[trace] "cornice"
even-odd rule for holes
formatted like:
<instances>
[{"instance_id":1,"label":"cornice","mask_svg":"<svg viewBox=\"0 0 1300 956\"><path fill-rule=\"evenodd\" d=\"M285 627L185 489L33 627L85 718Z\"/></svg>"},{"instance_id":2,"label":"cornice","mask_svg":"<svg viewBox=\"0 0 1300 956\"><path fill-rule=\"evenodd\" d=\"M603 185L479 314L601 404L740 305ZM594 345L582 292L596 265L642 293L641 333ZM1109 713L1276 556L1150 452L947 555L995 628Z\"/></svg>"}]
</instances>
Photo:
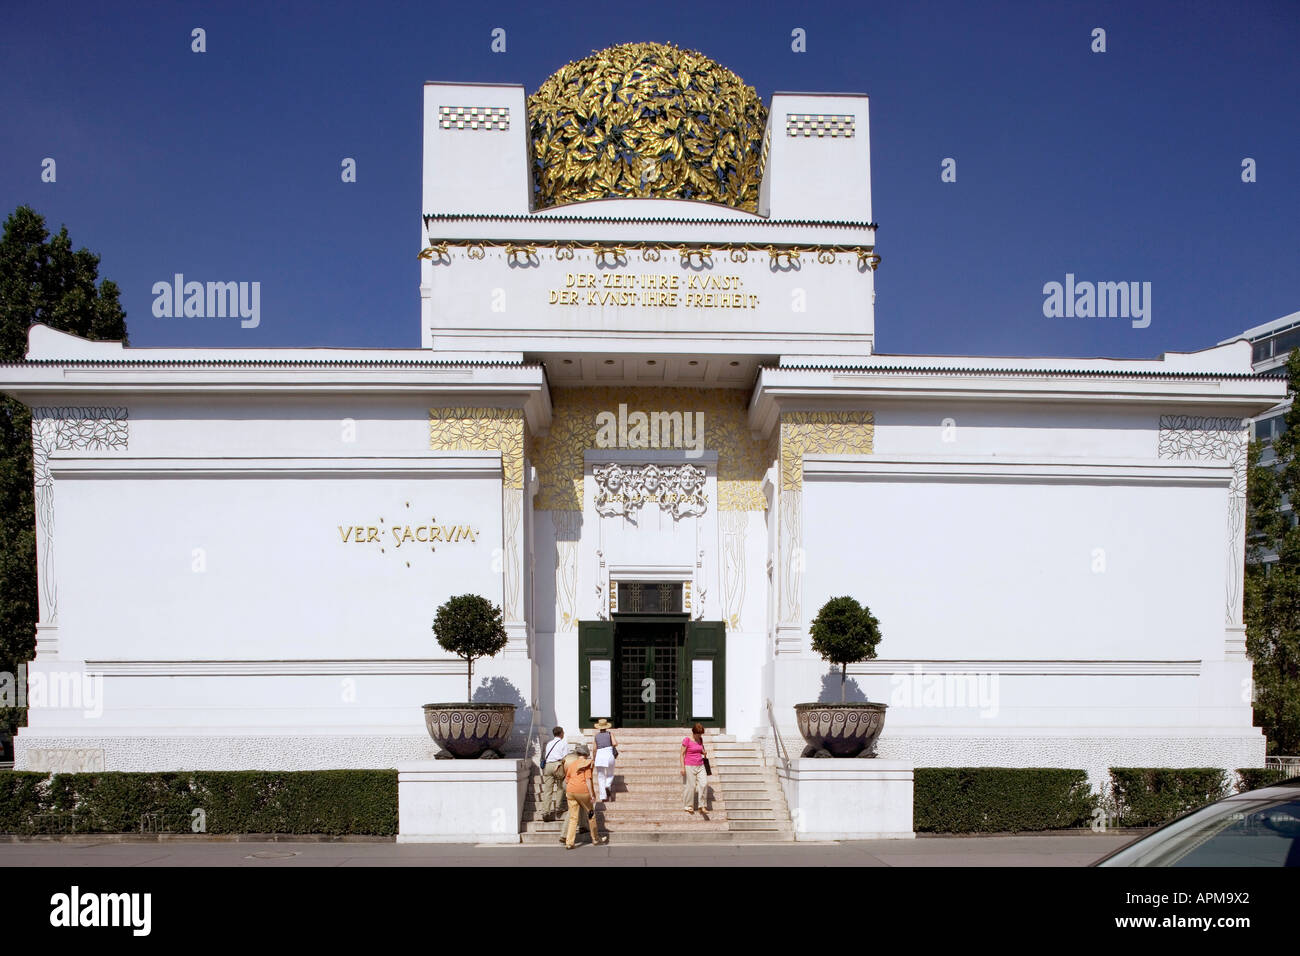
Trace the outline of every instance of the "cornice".
<instances>
[{"instance_id":1,"label":"cornice","mask_svg":"<svg viewBox=\"0 0 1300 956\"><path fill-rule=\"evenodd\" d=\"M205 359L171 359L161 360L139 359L31 359L18 362L0 362L0 370L13 369L54 367L65 368L200 368L294 369L299 368L344 369L354 368L369 369L458 369L499 368L542 369L541 364L509 361L458 361L413 359L405 360L356 360L352 359L324 360Z\"/></svg>"},{"instance_id":2,"label":"cornice","mask_svg":"<svg viewBox=\"0 0 1300 956\"><path fill-rule=\"evenodd\" d=\"M1117 405L1157 405L1166 410L1191 406L1252 417L1274 406L1282 397L1279 380L1267 380L1250 374L1185 371L1086 369L1053 369L863 365L854 367L800 366L765 367L760 369L750 403L750 429L756 435L769 434L782 411L856 407L872 409L893 401L1025 402L1034 404Z\"/></svg>"},{"instance_id":3,"label":"cornice","mask_svg":"<svg viewBox=\"0 0 1300 956\"><path fill-rule=\"evenodd\" d=\"M1282 376L1267 376L1254 373L1211 372L1203 371L1086 369L1082 368L1021 368L993 366L888 365L884 364L842 365L798 365L763 366L762 371L807 371L849 374L925 374L1075 378L1103 377L1137 379L1147 378L1160 379L1198 379L1207 381L1277 379Z\"/></svg>"},{"instance_id":4,"label":"cornice","mask_svg":"<svg viewBox=\"0 0 1300 956\"><path fill-rule=\"evenodd\" d=\"M1229 464L1191 464L1161 460L1005 457L997 456L944 458L939 456L893 455L848 456L828 454L808 454L803 457L803 480L830 480L927 482L1065 484L1073 486L1082 484L1229 487L1233 467Z\"/></svg>"},{"instance_id":5,"label":"cornice","mask_svg":"<svg viewBox=\"0 0 1300 956\"><path fill-rule=\"evenodd\" d=\"M286 478L395 477L407 479L456 473L461 477L501 478L502 458L500 451L429 452L421 456L372 458L274 457L174 458L126 457L118 453L85 454L56 451L50 457L50 470L58 478L170 478L243 477Z\"/></svg>"},{"instance_id":6,"label":"cornice","mask_svg":"<svg viewBox=\"0 0 1300 956\"><path fill-rule=\"evenodd\" d=\"M470 213L444 213L424 214L423 219L427 228L431 222L493 221L538 223L557 222L644 225L668 224L702 225L734 225L764 227L819 227L865 229L875 229L879 226L875 222L855 221L821 220L771 219L762 217L742 218L704 217L632 217L557 215L541 212L533 214Z\"/></svg>"}]
</instances>

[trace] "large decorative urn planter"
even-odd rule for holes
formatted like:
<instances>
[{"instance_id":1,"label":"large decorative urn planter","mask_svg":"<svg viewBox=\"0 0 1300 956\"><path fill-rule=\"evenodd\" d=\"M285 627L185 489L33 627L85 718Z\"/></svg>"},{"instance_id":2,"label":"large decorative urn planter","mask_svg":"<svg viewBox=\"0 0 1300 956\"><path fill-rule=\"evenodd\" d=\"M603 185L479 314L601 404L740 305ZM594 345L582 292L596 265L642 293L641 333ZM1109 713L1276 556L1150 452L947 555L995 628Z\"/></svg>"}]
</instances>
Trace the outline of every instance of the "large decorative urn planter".
<instances>
[{"instance_id":1,"label":"large decorative urn planter","mask_svg":"<svg viewBox=\"0 0 1300 956\"><path fill-rule=\"evenodd\" d=\"M464 759L501 757L512 730L516 705L507 703L433 703L424 705L426 727L433 741L446 752L436 755L442 759L452 757Z\"/></svg>"},{"instance_id":2,"label":"large decorative urn planter","mask_svg":"<svg viewBox=\"0 0 1300 956\"><path fill-rule=\"evenodd\" d=\"M795 705L797 726L807 745L802 757L874 757L877 741L883 728L887 705L879 703L859 702L855 703L804 703Z\"/></svg>"}]
</instances>

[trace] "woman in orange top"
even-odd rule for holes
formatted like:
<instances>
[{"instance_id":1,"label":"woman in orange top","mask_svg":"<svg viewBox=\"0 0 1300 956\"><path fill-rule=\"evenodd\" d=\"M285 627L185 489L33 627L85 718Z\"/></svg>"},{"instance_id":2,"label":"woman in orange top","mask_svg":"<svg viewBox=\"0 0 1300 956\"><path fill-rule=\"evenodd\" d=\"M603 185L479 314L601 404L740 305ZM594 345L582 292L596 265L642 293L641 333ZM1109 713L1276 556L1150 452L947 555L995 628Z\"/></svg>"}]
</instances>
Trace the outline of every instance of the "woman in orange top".
<instances>
[{"instance_id":1,"label":"woman in orange top","mask_svg":"<svg viewBox=\"0 0 1300 956\"><path fill-rule=\"evenodd\" d=\"M569 815L565 843L567 849L574 849L578 824L579 808L586 812L589 830L593 844L608 843L608 837L600 838L598 830L598 825L594 815L595 789L592 761L586 743L575 746L574 754L567 758L565 765L566 795Z\"/></svg>"}]
</instances>

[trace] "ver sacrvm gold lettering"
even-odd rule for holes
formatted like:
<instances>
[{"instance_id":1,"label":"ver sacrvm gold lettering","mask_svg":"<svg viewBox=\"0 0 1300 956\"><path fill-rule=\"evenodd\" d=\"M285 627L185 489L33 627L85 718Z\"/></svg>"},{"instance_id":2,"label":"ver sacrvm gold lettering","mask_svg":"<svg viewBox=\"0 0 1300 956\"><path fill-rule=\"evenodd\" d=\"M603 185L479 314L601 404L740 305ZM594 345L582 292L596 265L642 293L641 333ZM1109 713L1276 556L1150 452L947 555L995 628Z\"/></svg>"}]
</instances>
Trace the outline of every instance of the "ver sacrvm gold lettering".
<instances>
[{"instance_id":1,"label":"ver sacrvm gold lettering","mask_svg":"<svg viewBox=\"0 0 1300 956\"><path fill-rule=\"evenodd\" d=\"M470 525L438 525L435 518L431 518L429 524L393 526L389 528L396 549L415 543L476 543L479 530ZM377 526L361 525L336 526L342 543L364 544L381 543L381 528Z\"/></svg>"}]
</instances>

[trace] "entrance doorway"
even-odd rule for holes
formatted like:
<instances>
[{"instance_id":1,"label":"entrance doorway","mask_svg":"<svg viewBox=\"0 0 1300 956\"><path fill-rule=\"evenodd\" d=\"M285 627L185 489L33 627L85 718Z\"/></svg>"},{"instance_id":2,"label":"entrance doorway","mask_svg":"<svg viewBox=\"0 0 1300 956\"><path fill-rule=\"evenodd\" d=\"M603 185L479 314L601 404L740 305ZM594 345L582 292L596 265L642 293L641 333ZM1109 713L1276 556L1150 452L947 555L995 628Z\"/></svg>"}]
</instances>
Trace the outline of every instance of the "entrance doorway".
<instances>
[{"instance_id":1,"label":"entrance doorway","mask_svg":"<svg viewBox=\"0 0 1300 956\"><path fill-rule=\"evenodd\" d=\"M690 620L687 614L616 614L609 620L578 622L579 720L582 727L591 727L596 719L607 718L617 727L686 727L697 721L716 728L725 724L725 625L721 622Z\"/></svg>"},{"instance_id":2,"label":"entrance doorway","mask_svg":"<svg viewBox=\"0 0 1300 956\"><path fill-rule=\"evenodd\" d=\"M683 724L679 704L685 696L682 688L684 669L681 665L685 649L686 621L615 621L614 648L616 664L615 711L613 722L619 727L674 727Z\"/></svg>"}]
</instances>

